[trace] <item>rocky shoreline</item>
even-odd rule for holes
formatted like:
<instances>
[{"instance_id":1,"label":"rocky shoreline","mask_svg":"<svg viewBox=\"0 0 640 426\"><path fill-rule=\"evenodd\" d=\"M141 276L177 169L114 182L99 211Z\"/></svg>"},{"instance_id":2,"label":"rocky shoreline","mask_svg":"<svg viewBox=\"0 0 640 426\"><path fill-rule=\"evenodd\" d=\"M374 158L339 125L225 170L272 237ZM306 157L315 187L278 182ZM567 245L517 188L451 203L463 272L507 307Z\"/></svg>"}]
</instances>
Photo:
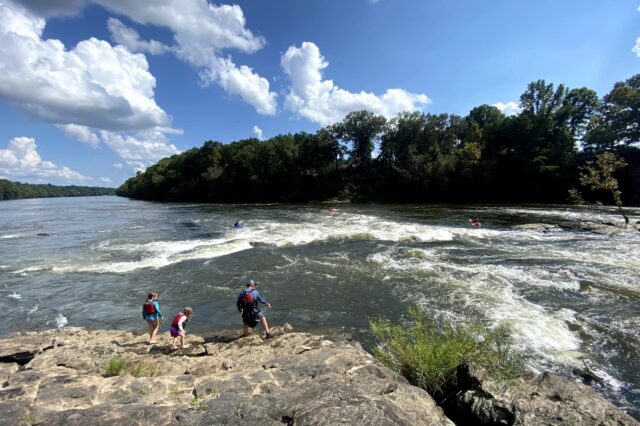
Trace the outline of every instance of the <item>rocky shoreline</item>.
<instances>
[{"instance_id":1,"label":"rocky shoreline","mask_svg":"<svg viewBox=\"0 0 640 426\"><path fill-rule=\"evenodd\" d=\"M290 326L272 328L275 338L266 340L257 335L240 339L238 331L223 331L206 337L188 336L190 348L172 351L168 336L162 335L156 345L149 345L143 332L97 331L74 328L25 333L0 340L0 418L5 425L97 425L102 424L157 425L277 424L302 425L365 424L376 425L447 425L460 424L507 424L512 425L571 424L638 425L634 419L584 386L551 374L523 378L508 385L495 383L469 367L458 371L457 396L445 404L448 416L425 391L409 384L406 379L381 365L355 342L330 340L323 336L293 332Z\"/></svg>"}]
</instances>

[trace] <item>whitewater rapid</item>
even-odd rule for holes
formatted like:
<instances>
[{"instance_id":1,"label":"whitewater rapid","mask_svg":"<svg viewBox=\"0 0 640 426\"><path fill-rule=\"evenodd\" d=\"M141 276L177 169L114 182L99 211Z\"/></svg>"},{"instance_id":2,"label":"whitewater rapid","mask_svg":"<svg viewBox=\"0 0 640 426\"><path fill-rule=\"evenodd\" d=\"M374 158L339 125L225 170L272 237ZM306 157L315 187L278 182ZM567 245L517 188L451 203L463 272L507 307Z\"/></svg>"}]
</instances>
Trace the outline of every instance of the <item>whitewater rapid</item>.
<instances>
[{"instance_id":1,"label":"whitewater rapid","mask_svg":"<svg viewBox=\"0 0 640 426\"><path fill-rule=\"evenodd\" d=\"M42 201L43 205L25 203L37 212L39 227L0 221L0 273L4 280L3 294L10 317L22 315L30 327L81 325L136 327L139 296L153 288L173 310L188 303L196 306L204 324L234 324L233 300L245 276L255 277L269 285L267 292L276 308L268 314L275 321L287 321L303 327L345 327L360 335L367 335L367 322L378 314L402 321L409 305L419 305L438 323L451 325L478 320L490 327L506 324L512 329L517 349L529 355L529 367L535 370L587 371L626 405L640 392L640 376L623 361L640 340L640 238L636 231L609 236L551 227L546 231L518 226L529 223L559 223L598 220L605 222L621 221L613 210L531 206L345 206L334 212L320 206L212 206L143 203L107 197L98 209L95 198L80 209L70 201ZM467 219L478 216L484 226L471 228ZM640 209L627 209L632 221L640 220ZM14 203L15 211L7 211L20 219L20 203ZM245 225L240 229L231 226L238 219ZM19 329L15 322L6 329Z\"/></svg>"}]
</instances>

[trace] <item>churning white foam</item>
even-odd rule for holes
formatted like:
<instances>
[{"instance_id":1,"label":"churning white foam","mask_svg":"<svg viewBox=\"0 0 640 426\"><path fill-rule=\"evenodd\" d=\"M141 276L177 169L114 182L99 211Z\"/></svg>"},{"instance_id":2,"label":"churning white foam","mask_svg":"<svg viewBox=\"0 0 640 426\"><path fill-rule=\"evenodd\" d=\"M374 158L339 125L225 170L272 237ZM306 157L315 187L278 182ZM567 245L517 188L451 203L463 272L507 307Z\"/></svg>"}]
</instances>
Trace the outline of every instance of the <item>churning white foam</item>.
<instances>
[{"instance_id":1,"label":"churning white foam","mask_svg":"<svg viewBox=\"0 0 640 426\"><path fill-rule=\"evenodd\" d=\"M534 351L543 358L550 358L565 364L580 365L582 355L579 351L582 341L569 329L569 324L576 323L575 312L569 309L553 309L544 307L527 300L514 289L533 285L538 286L575 289L579 285L571 275L566 276L564 285L558 275L543 273L535 269L528 270L523 268L488 264L461 265L447 261L446 256L435 251L418 249L407 250L392 248L368 256L366 261L374 263L380 268L397 276L428 277L428 282L462 303L461 307L483 312L493 325L506 324L512 329L517 344L522 350ZM454 321L460 316L460 312L454 312L440 307L424 294L414 289L409 293L413 303L419 304L436 317Z\"/></svg>"},{"instance_id":2,"label":"churning white foam","mask_svg":"<svg viewBox=\"0 0 640 426\"><path fill-rule=\"evenodd\" d=\"M56 327L61 328L62 328L67 325L68 321L68 320L65 316L60 313L58 313L58 314L55 318Z\"/></svg>"},{"instance_id":3,"label":"churning white foam","mask_svg":"<svg viewBox=\"0 0 640 426\"><path fill-rule=\"evenodd\" d=\"M141 252L143 257L136 261L108 262L89 264L75 264L53 267L53 271L58 273L75 272L120 273L125 273L144 268L161 268L176 263L188 260L215 258L251 248L250 242L245 240L231 240L217 239L215 240L173 241L162 241L149 243L136 246L131 245L116 247L116 250L126 250L132 252Z\"/></svg>"},{"instance_id":4,"label":"churning white foam","mask_svg":"<svg viewBox=\"0 0 640 426\"><path fill-rule=\"evenodd\" d=\"M22 297L20 293L14 292L6 296L9 298L16 299L21 299Z\"/></svg>"},{"instance_id":5,"label":"churning white foam","mask_svg":"<svg viewBox=\"0 0 640 426\"><path fill-rule=\"evenodd\" d=\"M15 274L20 274L21 276L25 276L29 272L35 272L45 270L49 268L45 266L31 266L26 268L25 268L12 272Z\"/></svg>"},{"instance_id":6,"label":"churning white foam","mask_svg":"<svg viewBox=\"0 0 640 426\"><path fill-rule=\"evenodd\" d=\"M124 252L136 257L140 260L128 261L86 263L86 262L54 266L53 271L61 273L74 272L124 273L143 268L159 268L187 260L214 258L249 249L257 245L287 246L294 245L303 245L335 239L367 239L387 241L416 241L420 242L441 241L450 241L458 235L465 235L471 231L463 228L454 230L450 228L410 223L405 223L383 220L375 216L358 214L327 215L315 212L302 214L301 223L288 223L268 221L246 221L243 229L229 229L222 238L169 241L155 241L138 244L120 244L116 241L104 241L93 247L94 250L112 253ZM474 237L488 236L494 231L475 230ZM40 267L29 267L19 272L35 271Z\"/></svg>"}]
</instances>

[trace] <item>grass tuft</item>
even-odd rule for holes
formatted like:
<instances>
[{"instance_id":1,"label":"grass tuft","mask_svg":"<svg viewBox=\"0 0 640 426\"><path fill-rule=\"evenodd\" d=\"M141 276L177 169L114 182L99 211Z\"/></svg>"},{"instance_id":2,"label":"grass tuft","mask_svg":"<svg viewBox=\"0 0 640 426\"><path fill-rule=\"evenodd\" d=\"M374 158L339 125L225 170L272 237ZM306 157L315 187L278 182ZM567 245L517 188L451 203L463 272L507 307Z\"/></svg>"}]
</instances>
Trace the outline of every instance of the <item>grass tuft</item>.
<instances>
[{"instance_id":1,"label":"grass tuft","mask_svg":"<svg viewBox=\"0 0 640 426\"><path fill-rule=\"evenodd\" d=\"M116 356L111 358L105 369L106 370L104 376L107 377L111 377L120 375L127 361L125 358Z\"/></svg>"},{"instance_id":2,"label":"grass tuft","mask_svg":"<svg viewBox=\"0 0 640 426\"><path fill-rule=\"evenodd\" d=\"M377 347L373 349L373 355L385 365L404 376L413 384L423 388L438 400L447 394L446 387L455 382L456 367L466 364L484 368L494 380L508 380L519 376L524 369L524 358L513 351L511 334L508 328L502 326L490 330L478 324L466 325L439 331L420 308L409 308L409 316L413 327L394 325L385 319L371 321L371 330L379 342Z\"/></svg>"},{"instance_id":3,"label":"grass tuft","mask_svg":"<svg viewBox=\"0 0 640 426\"><path fill-rule=\"evenodd\" d=\"M123 357L116 356L111 358L105 369L104 377L111 377L129 373L132 376L137 378L142 377L155 377L161 375L161 366L150 360L134 360Z\"/></svg>"},{"instance_id":4,"label":"grass tuft","mask_svg":"<svg viewBox=\"0 0 640 426\"><path fill-rule=\"evenodd\" d=\"M202 399L196 396L194 396L190 404L192 408L196 409L197 410L206 410L207 406Z\"/></svg>"}]
</instances>

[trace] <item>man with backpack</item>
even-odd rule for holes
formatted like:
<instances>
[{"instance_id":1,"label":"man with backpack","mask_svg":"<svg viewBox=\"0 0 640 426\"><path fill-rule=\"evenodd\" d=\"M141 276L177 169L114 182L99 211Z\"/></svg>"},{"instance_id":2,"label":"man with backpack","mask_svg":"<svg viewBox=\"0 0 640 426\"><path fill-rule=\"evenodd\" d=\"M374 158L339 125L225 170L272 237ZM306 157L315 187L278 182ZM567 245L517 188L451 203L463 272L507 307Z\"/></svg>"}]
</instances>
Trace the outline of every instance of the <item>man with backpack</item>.
<instances>
[{"instance_id":1,"label":"man with backpack","mask_svg":"<svg viewBox=\"0 0 640 426\"><path fill-rule=\"evenodd\" d=\"M271 333L269 331L269 327L265 316L258 307L258 303L262 303L270 308L271 306L260 294L256 289L257 283L254 279L246 279L246 288L239 294L236 305L243 319L243 336L249 336L249 327L254 328L260 322L264 331L266 340L272 337Z\"/></svg>"}]
</instances>

